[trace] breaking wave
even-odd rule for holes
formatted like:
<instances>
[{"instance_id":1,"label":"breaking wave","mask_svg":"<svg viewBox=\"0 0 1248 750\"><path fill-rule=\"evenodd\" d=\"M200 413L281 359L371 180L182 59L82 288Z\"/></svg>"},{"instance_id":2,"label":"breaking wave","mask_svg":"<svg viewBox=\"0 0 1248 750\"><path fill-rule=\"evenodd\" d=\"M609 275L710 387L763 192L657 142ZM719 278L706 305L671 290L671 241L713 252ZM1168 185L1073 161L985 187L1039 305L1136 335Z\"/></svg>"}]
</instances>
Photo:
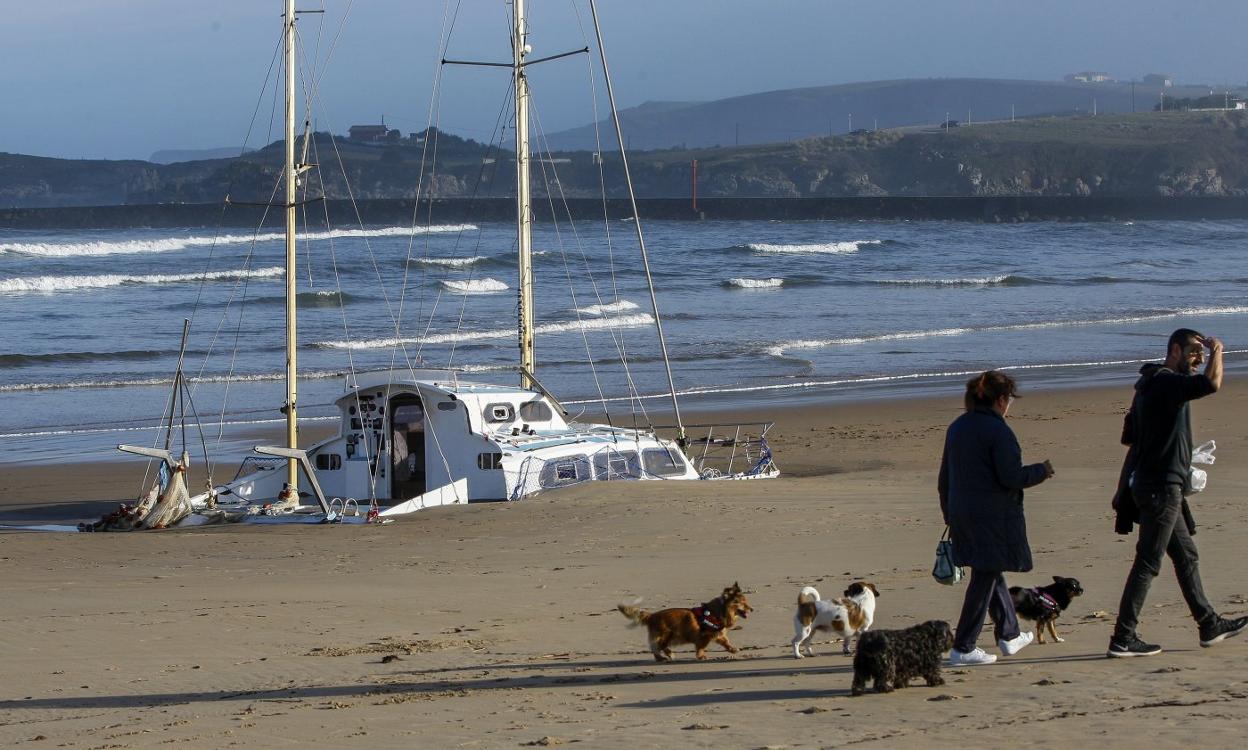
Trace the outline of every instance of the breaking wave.
<instances>
[{"instance_id":1,"label":"breaking wave","mask_svg":"<svg viewBox=\"0 0 1248 750\"><path fill-rule=\"evenodd\" d=\"M577 312L586 315L591 315L595 316L638 309L637 304L627 300L621 300L611 303L605 303L577 309Z\"/></svg>"},{"instance_id":2,"label":"breaking wave","mask_svg":"<svg viewBox=\"0 0 1248 750\"><path fill-rule=\"evenodd\" d=\"M97 388L113 388L159 386L166 387L172 384L172 378L168 376L109 380L84 380L64 382L37 382L0 385L0 392L9 392ZM189 376L185 379L192 384L201 384L282 381L286 376L284 372L201 376L199 377ZM347 376L349 372L338 370L331 371L301 371L298 375L300 380L323 379Z\"/></svg>"},{"instance_id":3,"label":"breaking wave","mask_svg":"<svg viewBox=\"0 0 1248 750\"><path fill-rule=\"evenodd\" d=\"M446 290L464 294L491 294L506 291L509 287L503 282L490 278L483 279L455 280L442 280L438 283Z\"/></svg>"},{"instance_id":4,"label":"breaking wave","mask_svg":"<svg viewBox=\"0 0 1248 750\"><path fill-rule=\"evenodd\" d=\"M781 287L786 282L784 278L751 279L749 278L730 278L723 282L724 286L743 289L772 289Z\"/></svg>"},{"instance_id":5,"label":"breaking wave","mask_svg":"<svg viewBox=\"0 0 1248 750\"><path fill-rule=\"evenodd\" d=\"M327 341L314 344L316 348L339 349L373 349L388 348L402 345L455 343L491 339L505 339L517 336L515 327L480 331L466 331L419 337L388 338L359 341ZM533 332L540 335L583 330L587 331L652 325L655 319L649 314L639 313L629 315L538 325Z\"/></svg>"},{"instance_id":6,"label":"breaking wave","mask_svg":"<svg viewBox=\"0 0 1248 750\"><path fill-rule=\"evenodd\" d=\"M872 283L884 285L948 287L970 286L972 287L1025 285L1034 282L1023 277L1008 275L1001 275L992 277L970 278L936 279L889 279L877 280Z\"/></svg>"},{"instance_id":7,"label":"breaking wave","mask_svg":"<svg viewBox=\"0 0 1248 750\"><path fill-rule=\"evenodd\" d=\"M229 234L217 236L193 236L150 239L106 240L88 242L46 243L41 242L0 244L0 255L9 252L42 257L74 257L171 252L196 247L219 245L232 245L283 240L286 234L275 232L246 234ZM306 232L298 234L299 240L310 241L344 238L402 236L470 231L477 229L476 225L468 224L362 229L344 229Z\"/></svg>"},{"instance_id":8,"label":"breaking wave","mask_svg":"<svg viewBox=\"0 0 1248 750\"><path fill-rule=\"evenodd\" d=\"M152 285L206 281L236 281L246 279L272 279L284 277L285 271L280 266L248 271L244 269L202 273L134 275L109 274L74 276L44 276L29 278L16 278L0 279L0 293L49 292L115 287L126 285Z\"/></svg>"},{"instance_id":9,"label":"breaking wave","mask_svg":"<svg viewBox=\"0 0 1248 750\"><path fill-rule=\"evenodd\" d=\"M884 244L884 240L873 240L848 241L814 244L789 244L749 243L745 247L753 252L776 254L843 254L854 253L863 247Z\"/></svg>"},{"instance_id":10,"label":"breaking wave","mask_svg":"<svg viewBox=\"0 0 1248 750\"><path fill-rule=\"evenodd\" d=\"M419 265L453 268L463 268L475 265L490 260L485 256L473 256L467 257L429 258L425 257L421 258L412 258L410 262Z\"/></svg>"},{"instance_id":11,"label":"breaking wave","mask_svg":"<svg viewBox=\"0 0 1248 750\"><path fill-rule=\"evenodd\" d=\"M955 336L971 333L1017 331L1095 325L1111 325L1169 319L1185 316L1206 315L1224 315L1248 313L1248 306L1187 308L1128 316L1090 319L1042 321L1006 325L948 328L920 331L898 332L843 338L794 340L766 347L763 352L773 357L785 357L787 351L813 349L899 340L911 340Z\"/></svg>"}]
</instances>

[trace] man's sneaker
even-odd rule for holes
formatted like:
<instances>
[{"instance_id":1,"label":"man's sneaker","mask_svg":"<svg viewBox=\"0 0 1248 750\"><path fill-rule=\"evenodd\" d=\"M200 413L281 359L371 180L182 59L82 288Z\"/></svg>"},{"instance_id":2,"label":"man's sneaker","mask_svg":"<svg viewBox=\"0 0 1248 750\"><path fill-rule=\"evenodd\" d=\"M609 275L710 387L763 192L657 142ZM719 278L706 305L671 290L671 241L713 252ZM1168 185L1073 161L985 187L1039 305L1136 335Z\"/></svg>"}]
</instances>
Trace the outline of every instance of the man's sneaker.
<instances>
[{"instance_id":1,"label":"man's sneaker","mask_svg":"<svg viewBox=\"0 0 1248 750\"><path fill-rule=\"evenodd\" d=\"M962 652L955 649L951 651L949 659L949 666L953 667L960 666L974 666L991 664L998 660L996 656L987 653L978 647L969 652Z\"/></svg>"},{"instance_id":2,"label":"man's sneaker","mask_svg":"<svg viewBox=\"0 0 1248 750\"><path fill-rule=\"evenodd\" d=\"M1035 636L1033 632L1020 632L1015 638L1007 640L1005 639L998 640L998 646L1004 656L1011 656L1017 653L1033 642Z\"/></svg>"},{"instance_id":3,"label":"man's sneaker","mask_svg":"<svg viewBox=\"0 0 1248 750\"><path fill-rule=\"evenodd\" d=\"M1248 616L1231 619L1219 617L1208 625L1200 627L1200 646L1208 647L1228 638L1238 635L1248 627Z\"/></svg>"},{"instance_id":4,"label":"man's sneaker","mask_svg":"<svg viewBox=\"0 0 1248 750\"><path fill-rule=\"evenodd\" d=\"M1113 658L1148 656L1159 654L1163 650L1160 646L1147 643L1134 635L1125 640L1112 639L1107 652L1107 656Z\"/></svg>"}]
</instances>

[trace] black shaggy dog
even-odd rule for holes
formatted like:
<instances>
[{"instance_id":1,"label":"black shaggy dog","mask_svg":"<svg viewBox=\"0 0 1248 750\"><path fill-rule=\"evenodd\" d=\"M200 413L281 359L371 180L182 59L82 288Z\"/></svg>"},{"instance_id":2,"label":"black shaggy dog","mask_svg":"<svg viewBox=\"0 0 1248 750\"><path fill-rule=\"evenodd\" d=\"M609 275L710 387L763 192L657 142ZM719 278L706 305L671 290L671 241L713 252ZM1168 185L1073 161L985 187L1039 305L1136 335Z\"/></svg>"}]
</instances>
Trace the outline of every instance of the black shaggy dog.
<instances>
[{"instance_id":1,"label":"black shaggy dog","mask_svg":"<svg viewBox=\"0 0 1248 750\"><path fill-rule=\"evenodd\" d=\"M1067 577L1053 576L1053 583L1045 586L1026 588L1015 586L1008 588L1018 616L1036 622L1037 626L1036 634L1038 643L1043 645L1046 628L1056 643L1065 642L1057 633L1054 625L1057 618L1071 603L1074 598L1084 593L1082 586L1077 579Z\"/></svg>"},{"instance_id":2,"label":"black shaggy dog","mask_svg":"<svg viewBox=\"0 0 1248 750\"><path fill-rule=\"evenodd\" d=\"M953 634L948 622L933 620L901 630L872 630L860 635L853 663L854 673L851 694L857 696L865 692L867 680L872 679L875 692L887 692L907 687L910 680L916 677L924 677L928 686L942 685L941 668L944 653L953 647Z\"/></svg>"}]
</instances>

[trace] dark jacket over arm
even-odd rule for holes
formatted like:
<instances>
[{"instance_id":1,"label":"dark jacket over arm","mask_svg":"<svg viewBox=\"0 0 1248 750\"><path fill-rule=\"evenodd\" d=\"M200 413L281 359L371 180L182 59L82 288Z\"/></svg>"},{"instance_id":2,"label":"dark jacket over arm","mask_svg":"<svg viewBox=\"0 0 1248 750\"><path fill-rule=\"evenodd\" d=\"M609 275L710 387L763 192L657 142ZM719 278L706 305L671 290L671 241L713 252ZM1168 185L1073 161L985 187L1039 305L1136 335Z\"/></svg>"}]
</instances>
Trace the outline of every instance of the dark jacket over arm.
<instances>
[{"instance_id":1,"label":"dark jacket over arm","mask_svg":"<svg viewBox=\"0 0 1248 750\"><path fill-rule=\"evenodd\" d=\"M938 483L943 516L950 526L955 564L986 571L1029 571L1032 567L1032 556L1027 539L1023 505L1023 490L1044 481L1046 474L1043 464L1023 465L1021 451L1015 435L1001 416L986 408L978 408L962 415L951 424L947 433Z\"/></svg>"}]
</instances>

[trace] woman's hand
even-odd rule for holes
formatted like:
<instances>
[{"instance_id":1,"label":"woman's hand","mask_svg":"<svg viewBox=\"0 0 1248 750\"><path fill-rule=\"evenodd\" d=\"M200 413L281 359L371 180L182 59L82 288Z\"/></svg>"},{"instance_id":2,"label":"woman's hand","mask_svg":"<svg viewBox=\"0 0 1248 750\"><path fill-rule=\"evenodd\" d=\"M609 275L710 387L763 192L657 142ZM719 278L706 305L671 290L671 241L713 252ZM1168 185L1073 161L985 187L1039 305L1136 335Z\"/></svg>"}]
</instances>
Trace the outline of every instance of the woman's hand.
<instances>
[{"instance_id":1,"label":"woman's hand","mask_svg":"<svg viewBox=\"0 0 1248 750\"><path fill-rule=\"evenodd\" d=\"M1052 465L1051 461L1046 459L1042 464L1044 468L1045 472L1045 478L1047 479L1052 477L1055 475L1055 471Z\"/></svg>"}]
</instances>

